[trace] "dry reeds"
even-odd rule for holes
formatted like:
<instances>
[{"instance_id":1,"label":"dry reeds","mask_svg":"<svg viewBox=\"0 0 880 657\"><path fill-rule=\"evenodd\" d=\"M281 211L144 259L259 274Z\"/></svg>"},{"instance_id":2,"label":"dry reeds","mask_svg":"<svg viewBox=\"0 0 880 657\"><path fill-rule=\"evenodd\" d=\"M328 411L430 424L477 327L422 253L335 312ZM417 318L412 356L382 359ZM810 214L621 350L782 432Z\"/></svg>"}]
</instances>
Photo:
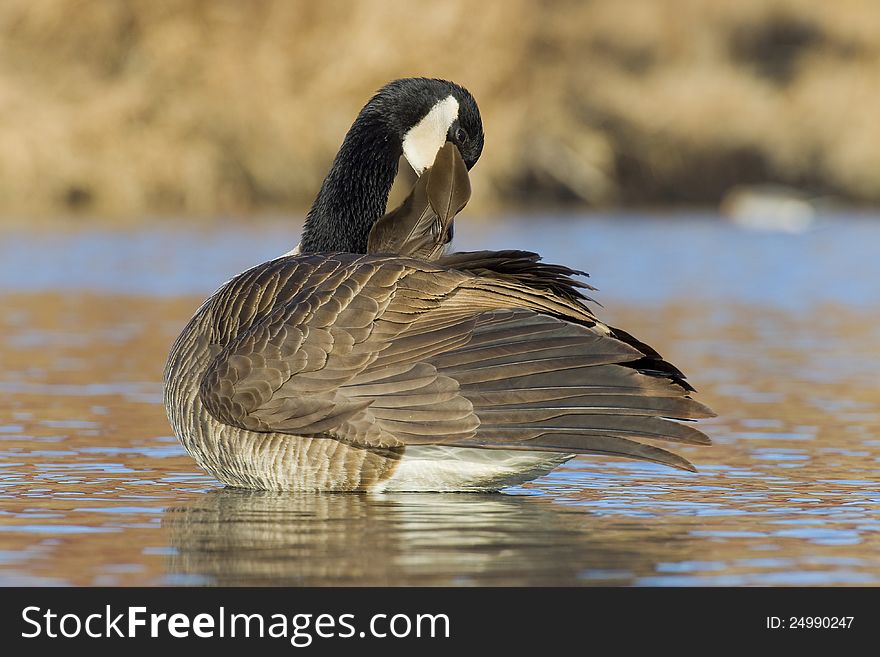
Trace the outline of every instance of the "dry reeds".
<instances>
[{"instance_id":1,"label":"dry reeds","mask_svg":"<svg viewBox=\"0 0 880 657\"><path fill-rule=\"evenodd\" d=\"M880 4L870 0L733 0L447 1L132 0L115 2L7 0L0 5L0 214L199 215L306 210L345 132L362 103L387 80L408 75L447 77L468 86L481 104L487 135L485 155L475 170L473 210L486 212L523 204L572 202L593 205L640 203L715 203L731 185L746 182L780 182L858 202L880 202Z\"/></svg>"}]
</instances>

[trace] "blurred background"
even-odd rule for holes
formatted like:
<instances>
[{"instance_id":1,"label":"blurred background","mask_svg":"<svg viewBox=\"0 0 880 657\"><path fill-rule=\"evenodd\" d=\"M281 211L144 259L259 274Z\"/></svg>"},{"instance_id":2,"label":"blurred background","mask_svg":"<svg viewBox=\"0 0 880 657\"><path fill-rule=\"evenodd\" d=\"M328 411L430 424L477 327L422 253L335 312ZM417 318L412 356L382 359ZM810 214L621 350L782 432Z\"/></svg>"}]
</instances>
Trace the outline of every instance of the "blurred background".
<instances>
[{"instance_id":1,"label":"blurred background","mask_svg":"<svg viewBox=\"0 0 880 657\"><path fill-rule=\"evenodd\" d=\"M513 209L693 206L727 208L743 185L778 184L772 195L856 205L880 203L880 4L872 0L459 0L404 2L384 1L210 0L4 0L0 10L0 214L7 219L38 216L110 217L251 215L306 212L354 115L377 88L393 78L418 75L449 78L469 88L480 103L488 138L475 178L472 212L490 216Z\"/></svg>"},{"instance_id":2,"label":"blurred background","mask_svg":"<svg viewBox=\"0 0 880 657\"><path fill-rule=\"evenodd\" d=\"M880 16L878 0L2 0L0 15L0 584L377 584L880 585ZM675 449L698 466L697 474L599 457L579 457L540 480L489 498L248 495L225 489L199 470L172 433L162 405L162 372L170 345L206 296L237 273L286 252L298 242L301 223L352 120L377 88L401 76L438 76L466 85L479 101L487 135L483 156L471 173L473 199L456 221L455 245L459 250L523 248L591 273L599 317L650 344L683 371L718 417L699 424L715 445ZM392 204L414 179L403 164Z\"/></svg>"}]
</instances>

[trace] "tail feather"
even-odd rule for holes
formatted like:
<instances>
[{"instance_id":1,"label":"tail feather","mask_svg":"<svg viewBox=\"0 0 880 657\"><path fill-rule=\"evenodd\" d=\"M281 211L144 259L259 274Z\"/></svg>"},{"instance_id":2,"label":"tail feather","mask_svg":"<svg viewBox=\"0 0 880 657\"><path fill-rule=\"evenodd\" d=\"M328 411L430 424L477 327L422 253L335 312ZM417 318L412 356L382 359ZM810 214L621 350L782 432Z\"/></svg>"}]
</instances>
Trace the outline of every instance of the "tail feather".
<instances>
[{"instance_id":1,"label":"tail feather","mask_svg":"<svg viewBox=\"0 0 880 657\"><path fill-rule=\"evenodd\" d=\"M584 437L607 436L635 437L691 444L710 444L709 439L701 432L693 427L670 420L656 417L616 415L577 412L562 414L547 413L537 410L515 412L502 419L492 415L489 420L498 418L498 422L481 422L479 433L484 437L515 437L521 440L534 440L548 434L570 434Z\"/></svg>"},{"instance_id":2,"label":"tail feather","mask_svg":"<svg viewBox=\"0 0 880 657\"><path fill-rule=\"evenodd\" d=\"M544 435L541 441L529 442L505 442L476 439L466 442L458 443L462 446L480 447L487 449L513 449L523 451L534 451L576 454L612 456L655 462L679 469L695 472L696 468L686 459L665 449L619 437L607 436L596 437L586 446L581 437L562 434Z\"/></svg>"},{"instance_id":3,"label":"tail feather","mask_svg":"<svg viewBox=\"0 0 880 657\"><path fill-rule=\"evenodd\" d=\"M707 407L691 398L682 374L655 351L624 332L600 325L592 327L525 310L489 313L478 317L471 340L461 347L439 354L430 360L439 372L458 381L461 394L469 400L480 423L471 437L456 440L456 445L580 454L604 454L651 461L693 471L693 466L685 459L641 440L655 440L702 446L711 442L701 431L683 422L715 415Z\"/></svg>"}]
</instances>

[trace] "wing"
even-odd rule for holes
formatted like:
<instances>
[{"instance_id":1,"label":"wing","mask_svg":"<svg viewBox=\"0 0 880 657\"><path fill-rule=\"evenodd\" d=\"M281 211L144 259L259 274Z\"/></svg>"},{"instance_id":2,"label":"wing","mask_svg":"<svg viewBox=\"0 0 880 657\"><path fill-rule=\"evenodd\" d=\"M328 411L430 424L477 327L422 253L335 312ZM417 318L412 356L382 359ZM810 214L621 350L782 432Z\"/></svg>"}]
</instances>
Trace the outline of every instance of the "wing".
<instances>
[{"instance_id":1,"label":"wing","mask_svg":"<svg viewBox=\"0 0 880 657\"><path fill-rule=\"evenodd\" d=\"M274 261L265 266L279 271L274 276L246 274L232 281L216 296L220 303L210 312L224 317L223 303L240 297L258 299L274 293L274 304L260 312L244 312L202 379L199 392L208 410L220 421L251 430L306 435L322 434L369 447L392 447L416 441L430 442L433 435L468 436L477 424L470 404L457 393L457 383L420 358L447 345L467 340L467 333L455 334L453 328L469 319L464 312L431 314L465 276L403 259L338 254L329 256L295 256ZM417 295L405 281L412 275L425 282ZM277 275L288 276L298 282L278 286ZM388 359L390 352L410 352L405 358ZM433 320L413 326L418 318L429 315ZM421 342L428 338L433 345L422 350Z\"/></svg>"},{"instance_id":2,"label":"wing","mask_svg":"<svg viewBox=\"0 0 880 657\"><path fill-rule=\"evenodd\" d=\"M348 443L373 448L436 443L475 447L621 455L690 469L687 460L639 440L645 438L699 444L709 441L699 430L668 418L688 420L712 415L692 398L680 372L640 342L601 323L580 303L513 280L489 277L409 259L336 254L333 269L318 262L327 256L297 256L275 266L299 269L298 285L272 289L291 290L267 311L239 324L238 332L223 346L203 377L200 393L208 410L222 422L256 431L329 436ZM228 298L243 294L262 297L252 290L239 290Z\"/></svg>"}]
</instances>

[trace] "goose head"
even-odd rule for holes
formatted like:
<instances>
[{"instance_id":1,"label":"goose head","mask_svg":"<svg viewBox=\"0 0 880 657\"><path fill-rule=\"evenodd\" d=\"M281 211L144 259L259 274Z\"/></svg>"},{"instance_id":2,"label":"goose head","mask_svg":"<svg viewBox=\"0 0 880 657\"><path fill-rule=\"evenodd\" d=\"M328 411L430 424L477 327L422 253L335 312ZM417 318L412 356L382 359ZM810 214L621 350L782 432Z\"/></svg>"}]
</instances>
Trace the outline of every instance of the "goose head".
<instances>
[{"instance_id":1,"label":"goose head","mask_svg":"<svg viewBox=\"0 0 880 657\"><path fill-rule=\"evenodd\" d=\"M382 89L371 102L377 110L386 112L400 141L402 153L419 176L432 165L437 154L447 141L456 146L468 170L475 165L481 154L484 143L484 136L481 118L477 104L472 95L464 88L454 83L443 80L422 78L409 78L392 82Z\"/></svg>"},{"instance_id":2,"label":"goose head","mask_svg":"<svg viewBox=\"0 0 880 657\"><path fill-rule=\"evenodd\" d=\"M480 157L484 142L482 122L476 101L464 87L445 80L425 78L406 78L393 81L378 91L361 110L348 132L312 207L307 216L299 252L342 252L365 253L371 228L385 213L389 193L397 172L399 159L402 154L419 176L432 165L440 149L448 142L457 148L467 169L471 169Z\"/></svg>"}]
</instances>

